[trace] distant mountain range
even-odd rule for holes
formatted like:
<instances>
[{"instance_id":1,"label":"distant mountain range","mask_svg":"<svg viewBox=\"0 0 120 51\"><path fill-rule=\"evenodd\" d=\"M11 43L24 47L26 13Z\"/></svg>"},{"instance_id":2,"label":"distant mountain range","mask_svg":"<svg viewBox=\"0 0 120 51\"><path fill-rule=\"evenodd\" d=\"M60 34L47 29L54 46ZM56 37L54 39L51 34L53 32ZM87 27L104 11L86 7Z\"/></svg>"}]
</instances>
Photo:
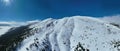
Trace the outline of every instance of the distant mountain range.
<instances>
[{"instance_id":1,"label":"distant mountain range","mask_svg":"<svg viewBox=\"0 0 120 51\"><path fill-rule=\"evenodd\" d=\"M96 18L84 16L74 16L72 17L67 17L60 19L53 19L51 18L40 21L32 21L24 23L24 25L22 24L16 23L15 25L13 24L3 24L5 23L0 24L0 51L120 51L120 24L119 20L120 18L119 16L115 17L112 17Z\"/></svg>"}]
</instances>

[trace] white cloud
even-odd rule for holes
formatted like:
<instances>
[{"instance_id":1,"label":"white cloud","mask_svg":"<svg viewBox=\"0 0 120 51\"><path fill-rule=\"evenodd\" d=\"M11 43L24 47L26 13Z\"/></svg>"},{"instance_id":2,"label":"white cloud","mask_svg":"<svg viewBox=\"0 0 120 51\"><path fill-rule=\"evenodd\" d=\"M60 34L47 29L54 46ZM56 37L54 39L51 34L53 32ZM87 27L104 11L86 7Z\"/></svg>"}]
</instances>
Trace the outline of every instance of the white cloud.
<instances>
[{"instance_id":1,"label":"white cloud","mask_svg":"<svg viewBox=\"0 0 120 51\"><path fill-rule=\"evenodd\" d=\"M5 24L3 25L8 25L16 27L24 25L26 25L38 22L41 20L33 20L31 21L22 22L10 21L0 21L0 25Z\"/></svg>"},{"instance_id":2,"label":"white cloud","mask_svg":"<svg viewBox=\"0 0 120 51\"><path fill-rule=\"evenodd\" d=\"M30 21L27 21L28 24L31 23L39 22L41 20L34 20Z\"/></svg>"},{"instance_id":3,"label":"white cloud","mask_svg":"<svg viewBox=\"0 0 120 51\"><path fill-rule=\"evenodd\" d=\"M16 22L0 22L0 24L16 24Z\"/></svg>"},{"instance_id":4,"label":"white cloud","mask_svg":"<svg viewBox=\"0 0 120 51\"><path fill-rule=\"evenodd\" d=\"M12 22L14 21L10 22L1 21L0 24L2 26L7 25L12 26L16 26L14 27L19 26L26 24L23 22Z\"/></svg>"}]
</instances>

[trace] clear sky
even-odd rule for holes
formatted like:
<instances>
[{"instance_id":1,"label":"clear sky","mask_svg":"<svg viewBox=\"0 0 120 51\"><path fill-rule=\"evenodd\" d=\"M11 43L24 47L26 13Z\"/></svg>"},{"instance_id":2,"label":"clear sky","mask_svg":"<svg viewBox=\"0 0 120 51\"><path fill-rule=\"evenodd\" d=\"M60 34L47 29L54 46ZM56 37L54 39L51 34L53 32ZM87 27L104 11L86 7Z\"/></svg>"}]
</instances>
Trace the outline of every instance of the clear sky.
<instances>
[{"instance_id":1,"label":"clear sky","mask_svg":"<svg viewBox=\"0 0 120 51\"><path fill-rule=\"evenodd\" d=\"M120 14L120 0L0 0L0 21L26 21L40 19L44 19L52 17L53 18L60 18L70 16L80 15L83 16L88 16L99 17L113 15Z\"/></svg>"}]
</instances>

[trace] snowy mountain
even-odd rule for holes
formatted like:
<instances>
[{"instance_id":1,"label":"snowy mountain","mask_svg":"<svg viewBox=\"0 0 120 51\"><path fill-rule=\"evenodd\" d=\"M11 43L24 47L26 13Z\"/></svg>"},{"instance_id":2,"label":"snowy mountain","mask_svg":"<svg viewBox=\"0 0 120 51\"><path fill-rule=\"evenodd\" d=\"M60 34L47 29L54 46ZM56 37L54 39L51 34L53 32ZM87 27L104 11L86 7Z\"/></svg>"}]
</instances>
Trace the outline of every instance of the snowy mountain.
<instances>
[{"instance_id":1,"label":"snowy mountain","mask_svg":"<svg viewBox=\"0 0 120 51\"><path fill-rule=\"evenodd\" d=\"M108 23L107 23L101 19L94 18L90 17L82 16L75 16L71 17L67 17L60 19L52 19L52 18L41 21L34 22L30 23L27 25L21 26L14 29L12 29L0 37L0 50L5 51L120 51L120 28L112 24Z\"/></svg>"},{"instance_id":2,"label":"snowy mountain","mask_svg":"<svg viewBox=\"0 0 120 51\"><path fill-rule=\"evenodd\" d=\"M120 15L115 15L117 16L106 16L102 18L100 18L108 23L112 24L120 28Z\"/></svg>"}]
</instances>

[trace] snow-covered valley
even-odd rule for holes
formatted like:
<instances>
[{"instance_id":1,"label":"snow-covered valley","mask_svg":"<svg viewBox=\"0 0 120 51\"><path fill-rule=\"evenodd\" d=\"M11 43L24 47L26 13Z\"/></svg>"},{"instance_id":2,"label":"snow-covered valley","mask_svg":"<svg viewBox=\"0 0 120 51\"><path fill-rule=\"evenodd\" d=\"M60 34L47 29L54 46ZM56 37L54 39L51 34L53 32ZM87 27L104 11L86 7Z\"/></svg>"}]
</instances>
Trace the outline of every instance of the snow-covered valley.
<instances>
[{"instance_id":1,"label":"snow-covered valley","mask_svg":"<svg viewBox=\"0 0 120 51\"><path fill-rule=\"evenodd\" d=\"M105 21L106 20L91 17L81 16L74 16L72 17L67 17L60 19L52 19L52 18L41 21L34 22L30 23L27 25L21 26L11 30L4 34L0 37L0 51L120 51L120 28L116 26ZM0 31L0 32L4 32L2 31Z\"/></svg>"}]
</instances>

